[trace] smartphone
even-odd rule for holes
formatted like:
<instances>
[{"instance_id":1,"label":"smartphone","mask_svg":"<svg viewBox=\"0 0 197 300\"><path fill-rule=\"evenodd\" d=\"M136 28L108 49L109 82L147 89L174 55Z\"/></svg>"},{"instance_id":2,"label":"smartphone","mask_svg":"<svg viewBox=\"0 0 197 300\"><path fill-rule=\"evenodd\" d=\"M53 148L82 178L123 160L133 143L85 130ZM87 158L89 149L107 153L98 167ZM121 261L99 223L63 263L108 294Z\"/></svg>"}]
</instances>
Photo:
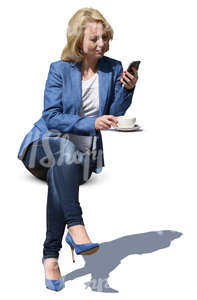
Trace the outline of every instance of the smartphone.
<instances>
[{"instance_id":1,"label":"smartphone","mask_svg":"<svg viewBox=\"0 0 197 300\"><path fill-rule=\"evenodd\" d=\"M139 66L141 62L142 61L134 61L130 63L128 69L127 67L127 71L133 75L134 75L133 69L130 67L134 67L137 71L139 67Z\"/></svg>"}]
</instances>

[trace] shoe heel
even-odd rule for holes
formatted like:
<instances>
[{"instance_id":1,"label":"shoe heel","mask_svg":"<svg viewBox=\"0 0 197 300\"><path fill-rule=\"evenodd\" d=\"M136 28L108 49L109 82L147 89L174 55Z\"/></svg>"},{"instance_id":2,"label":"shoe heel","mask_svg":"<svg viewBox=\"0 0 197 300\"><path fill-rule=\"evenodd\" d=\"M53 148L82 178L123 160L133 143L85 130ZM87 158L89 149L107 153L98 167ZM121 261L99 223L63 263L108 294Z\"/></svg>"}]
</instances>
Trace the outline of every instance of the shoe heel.
<instances>
[{"instance_id":1,"label":"shoe heel","mask_svg":"<svg viewBox=\"0 0 197 300\"><path fill-rule=\"evenodd\" d=\"M74 247L70 244L69 244L71 248L72 258L74 264L75 262L74 249Z\"/></svg>"}]
</instances>

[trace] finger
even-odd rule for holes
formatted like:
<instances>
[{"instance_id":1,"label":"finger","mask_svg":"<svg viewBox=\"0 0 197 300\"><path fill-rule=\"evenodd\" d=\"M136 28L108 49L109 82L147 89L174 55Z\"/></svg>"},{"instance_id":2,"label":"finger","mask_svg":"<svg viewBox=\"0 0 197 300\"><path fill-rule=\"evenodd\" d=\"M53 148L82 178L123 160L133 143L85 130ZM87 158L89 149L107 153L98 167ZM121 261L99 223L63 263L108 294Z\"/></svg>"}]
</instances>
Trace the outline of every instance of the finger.
<instances>
[{"instance_id":1,"label":"finger","mask_svg":"<svg viewBox=\"0 0 197 300\"><path fill-rule=\"evenodd\" d=\"M104 121L102 124L102 129L109 129L107 128L111 127L111 125L107 125Z\"/></svg>"},{"instance_id":2,"label":"finger","mask_svg":"<svg viewBox=\"0 0 197 300\"><path fill-rule=\"evenodd\" d=\"M108 126L111 126L112 123L113 122L107 119L108 116L104 116L106 117L101 119L102 124L104 124Z\"/></svg>"},{"instance_id":3,"label":"finger","mask_svg":"<svg viewBox=\"0 0 197 300\"><path fill-rule=\"evenodd\" d=\"M113 123L113 122L106 119L107 120L103 120L104 124L109 125L107 126L111 126Z\"/></svg>"},{"instance_id":4,"label":"finger","mask_svg":"<svg viewBox=\"0 0 197 300\"><path fill-rule=\"evenodd\" d=\"M118 120L116 119L117 120L112 120L111 122L111 126L116 126L118 124Z\"/></svg>"},{"instance_id":5,"label":"finger","mask_svg":"<svg viewBox=\"0 0 197 300\"><path fill-rule=\"evenodd\" d=\"M133 88L135 84L131 83L130 84L126 83L122 78L122 81L121 81L127 89L132 89ZM130 80L130 82L131 82L131 81Z\"/></svg>"},{"instance_id":6,"label":"finger","mask_svg":"<svg viewBox=\"0 0 197 300\"><path fill-rule=\"evenodd\" d=\"M122 79L124 78L120 78L120 80L123 85L123 86L127 83Z\"/></svg>"},{"instance_id":7,"label":"finger","mask_svg":"<svg viewBox=\"0 0 197 300\"><path fill-rule=\"evenodd\" d=\"M138 79L134 77L135 78L131 79L131 84L134 85L135 85Z\"/></svg>"},{"instance_id":8,"label":"finger","mask_svg":"<svg viewBox=\"0 0 197 300\"><path fill-rule=\"evenodd\" d=\"M137 78L138 78L138 72L133 66L132 69L134 73L134 77Z\"/></svg>"},{"instance_id":9,"label":"finger","mask_svg":"<svg viewBox=\"0 0 197 300\"><path fill-rule=\"evenodd\" d=\"M129 84L131 84L135 85L138 79L139 78L137 78L128 72L130 79L130 83L127 79L127 83Z\"/></svg>"},{"instance_id":10,"label":"finger","mask_svg":"<svg viewBox=\"0 0 197 300\"><path fill-rule=\"evenodd\" d=\"M126 83L129 83L131 79L130 79L125 75L122 76L122 77L125 82L126 80ZM131 74L130 75L134 78Z\"/></svg>"},{"instance_id":11,"label":"finger","mask_svg":"<svg viewBox=\"0 0 197 300\"><path fill-rule=\"evenodd\" d=\"M112 121L113 122L117 123L118 121L117 117L116 117L112 115L107 115L107 119Z\"/></svg>"},{"instance_id":12,"label":"finger","mask_svg":"<svg viewBox=\"0 0 197 300\"><path fill-rule=\"evenodd\" d=\"M126 72L123 74L127 76L125 77L130 77L128 78L133 79L134 77L131 73L127 71L128 72Z\"/></svg>"},{"instance_id":13,"label":"finger","mask_svg":"<svg viewBox=\"0 0 197 300\"><path fill-rule=\"evenodd\" d=\"M124 86L128 88L128 83L126 82L127 81L122 78L121 81Z\"/></svg>"}]
</instances>

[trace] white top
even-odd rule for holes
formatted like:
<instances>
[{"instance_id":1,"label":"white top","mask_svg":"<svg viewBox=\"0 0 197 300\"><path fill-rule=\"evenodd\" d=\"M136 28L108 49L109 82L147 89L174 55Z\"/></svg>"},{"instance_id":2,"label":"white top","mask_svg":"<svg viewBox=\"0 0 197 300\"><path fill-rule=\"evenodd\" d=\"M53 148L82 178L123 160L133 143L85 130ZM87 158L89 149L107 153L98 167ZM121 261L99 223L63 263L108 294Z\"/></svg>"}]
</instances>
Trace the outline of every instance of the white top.
<instances>
[{"instance_id":1,"label":"white top","mask_svg":"<svg viewBox=\"0 0 197 300\"><path fill-rule=\"evenodd\" d=\"M85 116L94 117L98 115L99 109L99 88L98 73L95 73L90 79L86 80L82 80L82 101L80 109L80 116ZM96 146L96 135L95 137L91 136L84 136L68 133L70 134L67 134L68 138L76 145L79 151L84 152L91 151L92 143L93 145L92 151Z\"/></svg>"}]
</instances>

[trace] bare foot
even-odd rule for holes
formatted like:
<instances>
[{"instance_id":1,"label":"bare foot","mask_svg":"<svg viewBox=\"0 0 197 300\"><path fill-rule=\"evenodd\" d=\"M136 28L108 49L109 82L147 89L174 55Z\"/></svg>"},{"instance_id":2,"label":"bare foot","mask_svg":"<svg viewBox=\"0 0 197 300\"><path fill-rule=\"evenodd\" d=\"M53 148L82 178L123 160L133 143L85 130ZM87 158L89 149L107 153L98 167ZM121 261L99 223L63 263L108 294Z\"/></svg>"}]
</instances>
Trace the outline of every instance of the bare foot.
<instances>
[{"instance_id":1,"label":"bare foot","mask_svg":"<svg viewBox=\"0 0 197 300\"><path fill-rule=\"evenodd\" d=\"M92 243L88 235L84 226L82 225L75 225L68 228L69 233L71 236L74 242L77 244Z\"/></svg>"},{"instance_id":2,"label":"bare foot","mask_svg":"<svg viewBox=\"0 0 197 300\"><path fill-rule=\"evenodd\" d=\"M44 260L45 276L47 279L52 280L60 280L61 276L60 271L58 264L58 259L56 258L45 258Z\"/></svg>"}]
</instances>

